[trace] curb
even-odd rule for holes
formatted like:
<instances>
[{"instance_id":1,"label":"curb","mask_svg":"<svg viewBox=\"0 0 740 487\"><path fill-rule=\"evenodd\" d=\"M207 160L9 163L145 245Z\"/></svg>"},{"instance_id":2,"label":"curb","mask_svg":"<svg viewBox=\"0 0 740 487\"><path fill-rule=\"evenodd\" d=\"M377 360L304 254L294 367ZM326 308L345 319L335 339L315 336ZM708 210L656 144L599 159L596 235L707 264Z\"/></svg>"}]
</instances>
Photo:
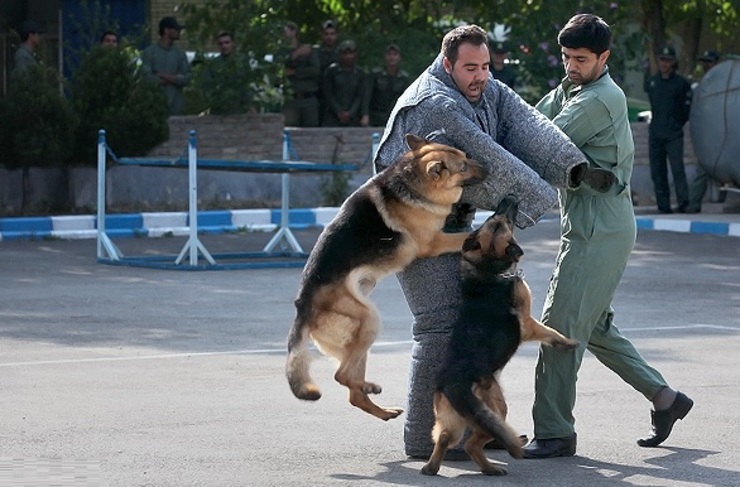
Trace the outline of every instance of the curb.
<instances>
[{"instance_id":1,"label":"curb","mask_svg":"<svg viewBox=\"0 0 740 487\"><path fill-rule=\"evenodd\" d=\"M83 239L96 238L97 228L95 215L71 215L65 216L0 218L0 241L58 239ZM188 236L188 212L106 214L106 233L112 237L160 237L165 235ZM280 209L249 209L241 210L198 211L198 232L212 234L241 231L274 231L280 223ZM652 230L740 237L740 223L701 221L638 216L636 220L638 230ZM337 212L338 207L321 207L308 209L292 209L289 213L289 226L293 229L323 227L328 224ZM474 223L479 225L490 215L491 211L477 211Z\"/></svg>"}]
</instances>

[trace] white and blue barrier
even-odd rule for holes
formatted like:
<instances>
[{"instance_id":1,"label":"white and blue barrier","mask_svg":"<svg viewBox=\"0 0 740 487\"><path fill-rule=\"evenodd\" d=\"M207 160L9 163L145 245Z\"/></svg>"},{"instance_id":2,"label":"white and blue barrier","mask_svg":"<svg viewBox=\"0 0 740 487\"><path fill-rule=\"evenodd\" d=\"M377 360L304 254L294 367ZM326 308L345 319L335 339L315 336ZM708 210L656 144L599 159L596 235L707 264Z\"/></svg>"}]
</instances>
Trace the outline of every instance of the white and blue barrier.
<instances>
[{"instance_id":1,"label":"white and blue barrier","mask_svg":"<svg viewBox=\"0 0 740 487\"><path fill-rule=\"evenodd\" d=\"M361 169L363 165L329 164L290 160L291 145L288 130L284 131L283 144L283 161L260 160L256 161L199 159L197 155L197 137L195 131L190 131L186 158L182 157L171 160L152 158L117 158L106 143L104 130L100 130L97 149L98 163L96 236L97 236L97 260L102 263L151 267L194 270L199 269L218 269L280 267L295 267L304 265L307 256L291 231L290 204L290 173L353 171ZM117 164L162 167L187 168L189 175L188 189L189 199L186 223L188 239L178 256L151 256L126 257L110 238L116 231L106 213L106 154ZM198 168L234 171L272 173L281 173L281 205L276 233L261 252L212 255L198 237L199 231L207 231L208 226L241 228L237 219L246 215L237 211L207 212L208 223L199 221L204 216L197 211L197 172ZM377 149L380 136L376 132L373 136L370 160ZM241 259L245 262L227 264L217 263L217 259ZM175 234L172 229L164 232Z\"/></svg>"}]
</instances>

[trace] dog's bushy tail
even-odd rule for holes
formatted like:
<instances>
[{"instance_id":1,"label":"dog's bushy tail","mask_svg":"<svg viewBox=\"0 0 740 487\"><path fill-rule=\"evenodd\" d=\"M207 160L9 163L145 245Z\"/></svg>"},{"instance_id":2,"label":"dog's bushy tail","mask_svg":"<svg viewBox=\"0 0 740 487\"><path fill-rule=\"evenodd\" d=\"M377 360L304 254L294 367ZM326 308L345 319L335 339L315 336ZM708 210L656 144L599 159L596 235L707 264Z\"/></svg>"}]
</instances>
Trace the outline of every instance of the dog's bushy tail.
<instances>
[{"instance_id":1,"label":"dog's bushy tail","mask_svg":"<svg viewBox=\"0 0 740 487\"><path fill-rule=\"evenodd\" d=\"M523 458L520 437L511 426L498 414L491 409L473 393L473 384L465 381L447 383L440 390L446 397L454 409L464 418L489 434L503 444L512 457Z\"/></svg>"},{"instance_id":2,"label":"dog's bushy tail","mask_svg":"<svg viewBox=\"0 0 740 487\"><path fill-rule=\"evenodd\" d=\"M308 346L309 339L307 326L301 326L297 318L288 338L288 355L286 365L286 376L291 389L294 395L299 399L317 401L321 396L318 386L314 382L310 375L309 369L311 358L310 352Z\"/></svg>"}]
</instances>

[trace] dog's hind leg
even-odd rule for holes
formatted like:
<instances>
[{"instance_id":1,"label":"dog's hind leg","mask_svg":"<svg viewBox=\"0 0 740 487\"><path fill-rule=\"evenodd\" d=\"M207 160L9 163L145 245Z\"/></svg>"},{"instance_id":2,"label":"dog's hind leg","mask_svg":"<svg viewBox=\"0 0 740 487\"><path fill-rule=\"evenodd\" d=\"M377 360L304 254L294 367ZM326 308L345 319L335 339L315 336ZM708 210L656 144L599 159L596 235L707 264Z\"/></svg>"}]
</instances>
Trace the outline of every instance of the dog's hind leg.
<instances>
[{"instance_id":1,"label":"dog's hind leg","mask_svg":"<svg viewBox=\"0 0 740 487\"><path fill-rule=\"evenodd\" d=\"M346 345L340 364L335 374L335 380L349 389L349 403L383 420L393 419L402 413L403 409L395 407L380 407L369 398L368 394L378 394L383 391L381 386L365 380L366 366L368 355L368 351L375 339L379 326L379 318L377 312L371 304L366 309L364 316L360 317L360 324L350 343Z\"/></svg>"},{"instance_id":2,"label":"dog's hind leg","mask_svg":"<svg viewBox=\"0 0 740 487\"><path fill-rule=\"evenodd\" d=\"M466 442L464 446L465 450L476 464L480 467L481 472L486 475L507 475L507 470L500 464L490 462L483 452L483 447L492 437L488 434L475 429Z\"/></svg>"}]
</instances>

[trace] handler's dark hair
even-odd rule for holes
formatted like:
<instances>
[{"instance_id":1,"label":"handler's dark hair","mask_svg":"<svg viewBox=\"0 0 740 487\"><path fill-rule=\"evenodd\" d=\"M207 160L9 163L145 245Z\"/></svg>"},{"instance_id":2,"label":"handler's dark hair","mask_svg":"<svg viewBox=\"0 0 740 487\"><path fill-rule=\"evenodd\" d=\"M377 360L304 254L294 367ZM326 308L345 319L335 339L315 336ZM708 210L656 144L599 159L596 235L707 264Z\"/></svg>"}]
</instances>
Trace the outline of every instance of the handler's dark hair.
<instances>
[{"instance_id":1,"label":"handler's dark hair","mask_svg":"<svg viewBox=\"0 0 740 487\"><path fill-rule=\"evenodd\" d=\"M573 16L561 30L558 36L558 42L561 46L572 49L586 48L599 56L610 48L611 38L611 30L609 26L603 19L596 15L583 13Z\"/></svg>"},{"instance_id":2,"label":"handler's dark hair","mask_svg":"<svg viewBox=\"0 0 740 487\"><path fill-rule=\"evenodd\" d=\"M465 25L456 27L447 33L442 40L441 53L454 65L457 59L459 46L463 43L469 43L478 46L483 44L488 45L488 40L486 31L477 25Z\"/></svg>"}]
</instances>

